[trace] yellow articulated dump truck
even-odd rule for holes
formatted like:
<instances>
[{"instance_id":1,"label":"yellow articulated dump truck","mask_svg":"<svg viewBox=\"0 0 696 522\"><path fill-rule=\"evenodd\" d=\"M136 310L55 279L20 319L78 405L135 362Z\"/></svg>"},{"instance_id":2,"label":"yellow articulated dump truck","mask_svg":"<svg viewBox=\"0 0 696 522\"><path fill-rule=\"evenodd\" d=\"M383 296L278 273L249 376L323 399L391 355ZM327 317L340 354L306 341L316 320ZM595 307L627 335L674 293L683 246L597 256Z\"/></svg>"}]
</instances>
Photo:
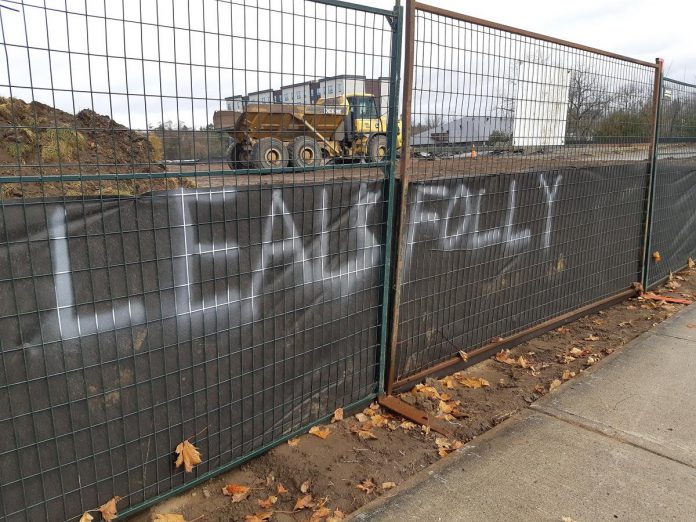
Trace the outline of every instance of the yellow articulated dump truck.
<instances>
[{"instance_id":1,"label":"yellow articulated dump truck","mask_svg":"<svg viewBox=\"0 0 696 522\"><path fill-rule=\"evenodd\" d=\"M374 96L367 94L347 94L334 98L320 99L314 104L302 105L248 102L241 111L230 110L214 112L213 120L215 129L229 134L233 139L227 151L227 163L234 169L271 169L287 167L316 167L332 160L380 162L388 155L386 134L387 118L378 114ZM401 144L401 123L397 130L397 149Z\"/></svg>"}]
</instances>

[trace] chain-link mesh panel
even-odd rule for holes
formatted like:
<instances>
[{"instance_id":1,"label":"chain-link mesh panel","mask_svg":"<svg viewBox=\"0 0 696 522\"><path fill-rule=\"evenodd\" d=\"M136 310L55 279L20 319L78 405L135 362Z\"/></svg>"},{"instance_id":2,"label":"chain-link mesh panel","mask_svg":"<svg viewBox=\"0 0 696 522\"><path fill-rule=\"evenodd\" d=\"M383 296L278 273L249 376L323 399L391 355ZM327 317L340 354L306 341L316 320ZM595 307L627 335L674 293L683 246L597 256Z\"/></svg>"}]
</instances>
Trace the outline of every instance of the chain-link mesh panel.
<instances>
[{"instance_id":1,"label":"chain-link mesh panel","mask_svg":"<svg viewBox=\"0 0 696 522\"><path fill-rule=\"evenodd\" d=\"M689 258L696 257L696 146L696 86L665 78L661 100L656 154L650 247L647 258L648 268L648 286L654 286L674 272L688 265Z\"/></svg>"},{"instance_id":2,"label":"chain-link mesh panel","mask_svg":"<svg viewBox=\"0 0 696 522\"><path fill-rule=\"evenodd\" d=\"M329 1L275 0L244 2L222 0L71 2L6 0L0 8L0 355L0 519L11 521L72 520L119 495L118 511L128 515L147 502L224 470L327 417L338 407L373 398L379 389L385 268L389 232L385 187L392 187L397 121L399 13ZM187 438L198 447L204 460L190 474L174 466L176 446Z\"/></svg>"},{"instance_id":3,"label":"chain-link mesh panel","mask_svg":"<svg viewBox=\"0 0 696 522\"><path fill-rule=\"evenodd\" d=\"M656 67L417 4L412 21L414 36L412 72L410 163L404 174L411 180L406 201L402 280L394 377L398 381L456 357L460 350L469 351L527 329L562 314L625 290L640 278L654 120L653 93Z\"/></svg>"}]
</instances>

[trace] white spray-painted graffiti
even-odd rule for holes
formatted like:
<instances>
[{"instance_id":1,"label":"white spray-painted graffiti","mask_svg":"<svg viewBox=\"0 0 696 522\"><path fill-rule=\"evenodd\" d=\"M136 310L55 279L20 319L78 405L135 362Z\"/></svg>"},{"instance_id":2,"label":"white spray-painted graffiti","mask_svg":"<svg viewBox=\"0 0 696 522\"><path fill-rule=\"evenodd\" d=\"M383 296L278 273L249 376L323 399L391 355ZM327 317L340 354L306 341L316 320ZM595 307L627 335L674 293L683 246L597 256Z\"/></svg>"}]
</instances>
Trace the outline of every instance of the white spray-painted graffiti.
<instances>
[{"instance_id":1,"label":"white spray-painted graffiti","mask_svg":"<svg viewBox=\"0 0 696 522\"><path fill-rule=\"evenodd\" d=\"M482 203L487 193L486 189L475 190L467 186L466 179L460 179L455 187L449 187L443 184L418 184L415 189L414 202L409 211L409 221L408 242L411 246L417 241L422 227L430 228L428 236L437 239L436 250L449 251L474 250L504 244L511 255L529 249L532 236L532 230L527 226L516 223L518 193L516 180L512 178L507 191L507 203L503 222L492 228L481 230ZM542 238L542 247L550 248L554 205L563 176L558 175L550 182L544 174L539 174L539 185L543 193L545 209L545 217ZM455 210L463 207L463 211L455 215Z\"/></svg>"},{"instance_id":2,"label":"white spray-painted graffiti","mask_svg":"<svg viewBox=\"0 0 696 522\"><path fill-rule=\"evenodd\" d=\"M207 234L201 239L200 228L209 225L195 220L197 206L202 202L212 206L230 204L230 200L249 193L231 190L202 192L182 192L168 197L167 211L172 229L172 268L176 315L191 314L227 306L236 306L233 321L239 325L265 318L257 303L260 297L278 287L294 289L322 281L322 290L329 289L332 295L323 296L327 300L350 294L371 269L382 267L383 245L374 228L381 218L371 219L382 199L381 186L361 183L351 203L335 201L327 187L319 189L318 207L308 209L294 209L283 199L283 189L273 189L267 213L261 217L247 220L258 240L241 246L239 238ZM75 301L75 290L70 259L67 214L65 208L58 206L49 213L48 222L56 308L44 317L50 320L50 313L56 315L61 340L143 324L148 320L142 295L113 299L89 313L81 312ZM203 291L200 270L201 264L222 262L229 266L240 266L240 256L252 257L250 270L225 275L223 284L215 284L213 291ZM303 214L312 214L311 231L302 230ZM38 337L31 342L41 342ZM251 250L258 252L255 258Z\"/></svg>"}]
</instances>

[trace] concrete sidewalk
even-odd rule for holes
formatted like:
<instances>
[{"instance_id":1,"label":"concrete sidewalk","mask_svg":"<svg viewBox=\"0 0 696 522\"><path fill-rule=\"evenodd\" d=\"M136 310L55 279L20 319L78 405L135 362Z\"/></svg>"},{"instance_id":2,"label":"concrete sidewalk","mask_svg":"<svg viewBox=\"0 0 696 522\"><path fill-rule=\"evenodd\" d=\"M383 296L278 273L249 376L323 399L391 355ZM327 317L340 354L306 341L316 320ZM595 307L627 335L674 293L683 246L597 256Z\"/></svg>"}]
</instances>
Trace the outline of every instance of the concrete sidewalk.
<instances>
[{"instance_id":1,"label":"concrete sidewalk","mask_svg":"<svg viewBox=\"0 0 696 522\"><path fill-rule=\"evenodd\" d=\"M577 522L612 520L640 521L675 520L696 520L696 306L690 306L640 337L593 369L536 402L530 409L496 427L387 495L353 514L352 521L518 521L562 521L565 516Z\"/></svg>"}]
</instances>

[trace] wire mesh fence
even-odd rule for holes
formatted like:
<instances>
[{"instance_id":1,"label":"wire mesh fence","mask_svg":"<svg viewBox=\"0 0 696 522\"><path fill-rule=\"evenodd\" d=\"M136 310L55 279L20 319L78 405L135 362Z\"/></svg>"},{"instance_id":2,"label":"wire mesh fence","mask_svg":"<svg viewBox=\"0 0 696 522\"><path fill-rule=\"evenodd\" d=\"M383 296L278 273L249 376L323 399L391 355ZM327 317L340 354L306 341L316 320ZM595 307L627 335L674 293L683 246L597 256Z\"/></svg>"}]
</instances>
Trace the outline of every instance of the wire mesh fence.
<instances>
[{"instance_id":1,"label":"wire mesh fence","mask_svg":"<svg viewBox=\"0 0 696 522\"><path fill-rule=\"evenodd\" d=\"M325 418L337 408L373 398L379 389L383 349L391 213L387 210L397 143L400 13L329 1L282 0L236 1L221 0L82 2L7 0L0 9L0 136L0 354L0 518L7 521L71 520L119 495L119 511L126 515L234 465ZM187 438L199 448L204 460L190 474L174 465L176 446Z\"/></svg>"},{"instance_id":2,"label":"wire mesh fence","mask_svg":"<svg viewBox=\"0 0 696 522\"><path fill-rule=\"evenodd\" d=\"M411 124L402 156L411 158L400 170L404 184L398 284L397 335L393 336L391 383L397 383L459 359L459 350L475 353L521 331L629 288L641 275L655 115L654 92L657 66L413 2L407 12L406 60L404 114Z\"/></svg>"},{"instance_id":3,"label":"wire mesh fence","mask_svg":"<svg viewBox=\"0 0 696 522\"><path fill-rule=\"evenodd\" d=\"M696 86L665 78L662 84L654 179L654 190L651 216L650 247L646 258L648 286L654 286L675 272L687 266L690 258L696 257L696 212L696 118Z\"/></svg>"}]
</instances>

